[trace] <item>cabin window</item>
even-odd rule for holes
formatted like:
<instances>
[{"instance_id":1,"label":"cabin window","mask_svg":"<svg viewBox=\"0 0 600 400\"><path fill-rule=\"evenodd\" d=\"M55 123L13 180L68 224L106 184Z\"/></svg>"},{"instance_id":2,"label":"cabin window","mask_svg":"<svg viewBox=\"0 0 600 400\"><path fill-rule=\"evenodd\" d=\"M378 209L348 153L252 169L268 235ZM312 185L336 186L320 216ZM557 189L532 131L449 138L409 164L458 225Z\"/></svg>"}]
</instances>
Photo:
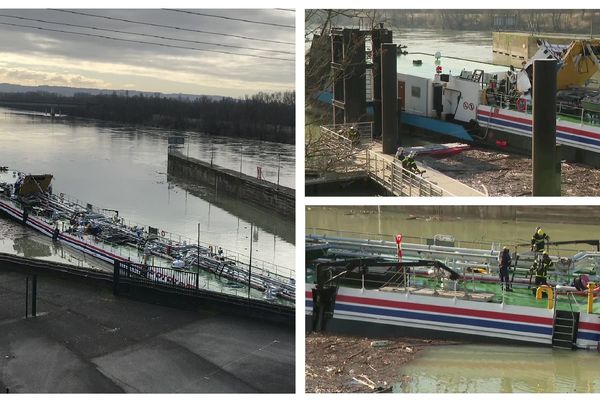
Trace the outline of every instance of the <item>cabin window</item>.
<instances>
[{"instance_id":1,"label":"cabin window","mask_svg":"<svg viewBox=\"0 0 600 400\"><path fill-rule=\"evenodd\" d=\"M421 96L421 88L418 86L411 86L411 96L413 97L420 98Z\"/></svg>"}]
</instances>

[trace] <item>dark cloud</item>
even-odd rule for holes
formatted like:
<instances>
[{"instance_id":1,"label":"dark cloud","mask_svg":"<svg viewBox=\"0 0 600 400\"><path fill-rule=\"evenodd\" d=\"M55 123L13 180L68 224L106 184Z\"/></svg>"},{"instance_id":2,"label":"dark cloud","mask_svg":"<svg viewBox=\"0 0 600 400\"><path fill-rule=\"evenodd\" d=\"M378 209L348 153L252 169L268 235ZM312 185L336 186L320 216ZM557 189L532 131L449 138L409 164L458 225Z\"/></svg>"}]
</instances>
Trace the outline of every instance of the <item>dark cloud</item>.
<instances>
[{"instance_id":1,"label":"dark cloud","mask_svg":"<svg viewBox=\"0 0 600 400\"><path fill-rule=\"evenodd\" d=\"M251 84L268 82L289 90L294 85L294 62L270 60L176 48L161 47L147 44L133 43L12 26L0 25L0 53L39 59L61 59L74 61L70 69L77 69L77 65L83 63L96 63L130 65L133 71L138 67L157 69L162 82L170 74L190 77L196 74L220 81L243 81L248 83L245 93L261 90ZM220 51L294 59L294 54L278 54L275 50L294 52L295 46L239 39L231 37L204 34L71 14L51 10L31 9L23 10L0 10L0 14L78 25L214 43L214 45L179 42L161 39L94 30L0 17L0 22L27 25L127 39ZM109 10L95 9L78 11L105 16L206 31L218 32L294 43L295 35L292 29L198 16L163 10L129 9ZM211 9L194 11L231 17L295 26L295 13L276 10L219 10ZM10 65L10 57L5 57L6 68L19 68L23 73L36 71L36 65ZM73 76L81 75L82 82L98 80L99 76L89 72L71 71ZM218 44L259 48L265 51L219 47ZM109 71L98 70L102 80L110 82ZM52 73L46 66L37 68L39 73ZM157 90L146 76L150 86L141 90ZM195 87L201 87L201 82L192 82ZM119 73L123 74L123 68L119 68ZM231 85L240 86L240 82Z\"/></svg>"}]
</instances>

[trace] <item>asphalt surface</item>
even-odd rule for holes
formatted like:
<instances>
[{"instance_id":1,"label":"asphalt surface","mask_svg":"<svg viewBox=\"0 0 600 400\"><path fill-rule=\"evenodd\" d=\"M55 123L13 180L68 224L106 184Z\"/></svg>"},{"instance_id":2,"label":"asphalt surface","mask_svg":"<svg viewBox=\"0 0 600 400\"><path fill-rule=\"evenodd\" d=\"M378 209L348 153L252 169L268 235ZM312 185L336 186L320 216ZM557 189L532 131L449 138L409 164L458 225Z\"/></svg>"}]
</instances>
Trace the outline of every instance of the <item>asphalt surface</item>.
<instances>
[{"instance_id":1,"label":"asphalt surface","mask_svg":"<svg viewBox=\"0 0 600 400\"><path fill-rule=\"evenodd\" d=\"M113 295L110 288L57 277L38 276L37 317L25 319L25 275L0 269L0 393L55 393L251 393L258 392L293 393L295 389L295 345L293 329L229 315L215 311L194 312L145 303Z\"/></svg>"}]
</instances>

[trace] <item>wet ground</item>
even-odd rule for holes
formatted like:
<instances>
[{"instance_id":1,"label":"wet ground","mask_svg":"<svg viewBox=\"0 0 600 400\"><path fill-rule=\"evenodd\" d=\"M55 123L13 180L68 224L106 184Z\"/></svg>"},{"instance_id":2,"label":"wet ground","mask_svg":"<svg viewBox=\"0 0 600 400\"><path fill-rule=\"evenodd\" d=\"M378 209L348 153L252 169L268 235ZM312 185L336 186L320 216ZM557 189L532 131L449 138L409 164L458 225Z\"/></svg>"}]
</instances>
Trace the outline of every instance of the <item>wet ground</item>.
<instances>
[{"instance_id":1,"label":"wet ground","mask_svg":"<svg viewBox=\"0 0 600 400\"><path fill-rule=\"evenodd\" d=\"M406 378L401 375L399 367L414 359L419 352L430 346L451 343L440 341L405 338L399 338L382 341L375 339L327 334L308 333L306 339L306 359L305 372L307 393L368 393L389 390L396 383Z\"/></svg>"},{"instance_id":2,"label":"wet ground","mask_svg":"<svg viewBox=\"0 0 600 400\"><path fill-rule=\"evenodd\" d=\"M420 161L429 166L480 191L486 192L491 196L530 196L532 189L532 160L526 156L478 149L472 149L458 154L443 158L425 157L417 157L417 161ZM562 196L600 196L600 170L581 164L563 161L561 166L562 180Z\"/></svg>"},{"instance_id":3,"label":"wet ground","mask_svg":"<svg viewBox=\"0 0 600 400\"><path fill-rule=\"evenodd\" d=\"M37 317L25 319L25 274L0 270L0 389L0 393L218 393L278 392L293 393L295 389L295 342L293 329L235 316L217 310L188 311L135 301L114 295L109 287L46 275L38 276Z\"/></svg>"}]
</instances>

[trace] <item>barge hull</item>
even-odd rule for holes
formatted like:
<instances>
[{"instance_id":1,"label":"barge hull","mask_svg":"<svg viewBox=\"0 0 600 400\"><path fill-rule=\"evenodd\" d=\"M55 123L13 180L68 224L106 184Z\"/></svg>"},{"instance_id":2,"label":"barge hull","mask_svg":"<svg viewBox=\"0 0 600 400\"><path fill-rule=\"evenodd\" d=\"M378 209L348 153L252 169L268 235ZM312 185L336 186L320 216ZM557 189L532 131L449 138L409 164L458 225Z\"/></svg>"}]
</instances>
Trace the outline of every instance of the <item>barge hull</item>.
<instances>
[{"instance_id":1,"label":"barge hull","mask_svg":"<svg viewBox=\"0 0 600 400\"><path fill-rule=\"evenodd\" d=\"M369 291L340 287L338 292L333 317L328 323L328 329L335 331L380 336L409 336L477 341L493 343L505 343L552 346L554 311L543 308L536 308L466 300L376 291ZM576 348L596 348L600 342L600 314L581 314L576 344ZM306 291L306 304L307 326L311 326L313 303L311 291Z\"/></svg>"}]
</instances>

